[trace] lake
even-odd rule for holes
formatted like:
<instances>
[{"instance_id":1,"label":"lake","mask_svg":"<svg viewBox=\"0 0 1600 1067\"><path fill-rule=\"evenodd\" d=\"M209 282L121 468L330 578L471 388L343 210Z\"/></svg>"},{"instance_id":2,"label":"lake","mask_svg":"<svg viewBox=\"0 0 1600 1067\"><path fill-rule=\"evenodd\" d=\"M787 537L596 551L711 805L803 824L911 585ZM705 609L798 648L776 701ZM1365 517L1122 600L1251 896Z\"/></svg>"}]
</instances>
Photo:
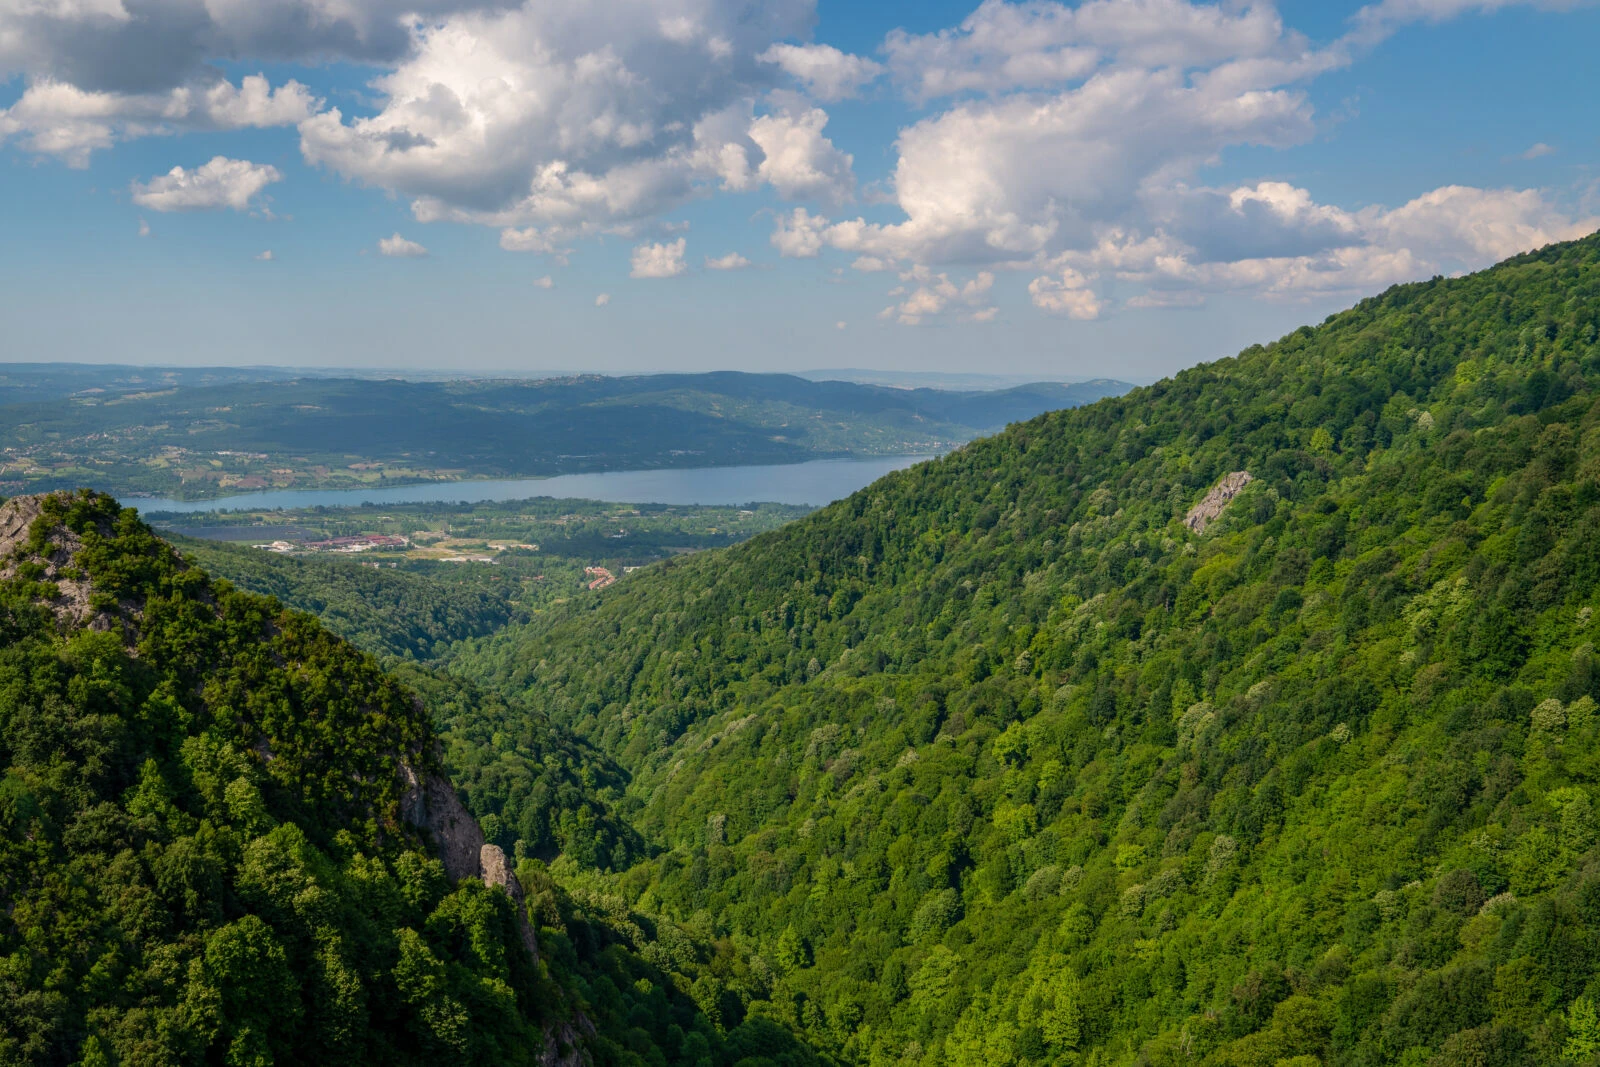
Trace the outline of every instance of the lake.
<instances>
[{"instance_id":1,"label":"lake","mask_svg":"<svg viewBox=\"0 0 1600 1067\"><path fill-rule=\"evenodd\" d=\"M125 497L122 502L137 507L142 514L187 514L242 509L289 509L411 503L492 502L544 497L674 505L740 505L758 502L820 506L849 495L888 473L933 458L921 455L808 461L799 464L603 472L520 479L478 480L341 490L274 490L199 501Z\"/></svg>"}]
</instances>

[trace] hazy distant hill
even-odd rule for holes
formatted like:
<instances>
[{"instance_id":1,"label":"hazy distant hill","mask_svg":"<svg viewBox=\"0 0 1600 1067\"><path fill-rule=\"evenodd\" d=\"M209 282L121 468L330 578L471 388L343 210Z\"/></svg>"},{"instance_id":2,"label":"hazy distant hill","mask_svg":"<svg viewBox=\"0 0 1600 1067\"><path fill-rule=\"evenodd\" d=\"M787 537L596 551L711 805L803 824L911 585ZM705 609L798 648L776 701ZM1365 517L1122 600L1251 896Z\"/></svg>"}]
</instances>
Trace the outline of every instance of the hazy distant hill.
<instances>
[{"instance_id":1,"label":"hazy distant hill","mask_svg":"<svg viewBox=\"0 0 1600 1067\"><path fill-rule=\"evenodd\" d=\"M41 363L0 363L0 405L56 400L76 395L107 396L224 384L288 379L303 376L304 372L284 368L262 367L205 367L201 368L155 367L103 364Z\"/></svg>"},{"instance_id":2,"label":"hazy distant hill","mask_svg":"<svg viewBox=\"0 0 1600 1067\"><path fill-rule=\"evenodd\" d=\"M1104 378L1065 378L1036 374L1032 375L951 371L903 371L854 368L838 368L798 371L797 376L814 381L842 381L899 388L926 388L960 391L993 391L1045 382L1090 388L1110 384L1125 392L1132 384Z\"/></svg>"},{"instance_id":3,"label":"hazy distant hill","mask_svg":"<svg viewBox=\"0 0 1600 1067\"><path fill-rule=\"evenodd\" d=\"M419 381L316 378L250 381L75 395L0 407L0 445L6 446L0 483L14 490L92 484L117 490L198 496L269 487L337 487L483 476L530 476L582 471L793 462L817 457L938 452L1014 421L1123 391L1124 383L1039 384L989 393L894 389L788 376L727 373L515 380Z\"/></svg>"}]
</instances>

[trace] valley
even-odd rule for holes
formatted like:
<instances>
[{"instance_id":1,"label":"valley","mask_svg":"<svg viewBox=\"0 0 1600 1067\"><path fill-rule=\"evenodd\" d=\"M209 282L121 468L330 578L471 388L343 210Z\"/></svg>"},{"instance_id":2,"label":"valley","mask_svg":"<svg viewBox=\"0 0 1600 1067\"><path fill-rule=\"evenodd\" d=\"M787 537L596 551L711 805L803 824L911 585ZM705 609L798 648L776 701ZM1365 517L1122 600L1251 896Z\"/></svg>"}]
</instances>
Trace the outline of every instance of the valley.
<instances>
[{"instance_id":1,"label":"valley","mask_svg":"<svg viewBox=\"0 0 1600 1067\"><path fill-rule=\"evenodd\" d=\"M1599 715L1600 237L1515 258L1480 274L1393 288L1320 325L1122 396L1041 416L884 479L822 509L634 507L558 500L164 517L233 543L172 535L186 562L103 496L47 497L44 520L18 521L1 584L11 636L0 654L5 785L0 1049L42 1063L29 1035L127 1057L166 1041L299 1062L362 1031L369 1055L632 1064L1584 1064L1600 1053ZM333 774L403 750L450 782L487 864L453 888L427 856L450 841L398 828L388 770ZM268 1033L233 986L252 973L286 1022ZM326 543L355 536L405 540L347 554ZM168 958L188 961L188 979L158 980Z\"/></svg>"},{"instance_id":2,"label":"valley","mask_svg":"<svg viewBox=\"0 0 1600 1067\"><path fill-rule=\"evenodd\" d=\"M1600 0L899 0L0 0L0 890L0 1067L1600 1067Z\"/></svg>"}]
</instances>

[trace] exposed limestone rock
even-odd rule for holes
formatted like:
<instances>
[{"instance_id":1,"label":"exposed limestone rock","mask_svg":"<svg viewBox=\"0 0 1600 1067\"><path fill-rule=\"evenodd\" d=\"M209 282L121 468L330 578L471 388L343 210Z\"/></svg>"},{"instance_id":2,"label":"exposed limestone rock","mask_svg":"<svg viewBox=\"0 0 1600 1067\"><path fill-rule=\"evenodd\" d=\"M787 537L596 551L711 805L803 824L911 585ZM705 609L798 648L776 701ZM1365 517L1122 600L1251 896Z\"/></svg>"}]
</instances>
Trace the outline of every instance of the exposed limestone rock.
<instances>
[{"instance_id":1,"label":"exposed limestone rock","mask_svg":"<svg viewBox=\"0 0 1600 1067\"><path fill-rule=\"evenodd\" d=\"M478 823L462 804L451 784L444 777L432 776L424 782L409 764L401 763L400 774L407 787L401 801L402 817L409 823L429 834L439 852L448 878L453 882L466 878L480 878L486 886L503 888L513 903L522 944L536 961L539 957L537 942L527 916L525 893L500 847L485 842Z\"/></svg>"},{"instance_id":2,"label":"exposed limestone rock","mask_svg":"<svg viewBox=\"0 0 1600 1067\"><path fill-rule=\"evenodd\" d=\"M519 932L524 946L536 961L539 957L537 942L527 918L525 894L518 880L507 863L504 851L497 845L485 844L481 847L479 865L483 882L486 886L502 888L510 898L517 916Z\"/></svg>"},{"instance_id":3,"label":"exposed limestone rock","mask_svg":"<svg viewBox=\"0 0 1600 1067\"><path fill-rule=\"evenodd\" d=\"M91 586L87 580L76 577L72 561L82 546L81 537L62 526L51 531L49 544L44 553L36 556L26 550L32 524L40 515L43 501L49 494L13 497L0 506L0 579L18 578L19 568L26 564L43 565L41 580L55 584L59 594L45 602L63 625L105 630L111 626L110 617L101 617L90 605Z\"/></svg>"},{"instance_id":4,"label":"exposed limestone rock","mask_svg":"<svg viewBox=\"0 0 1600 1067\"><path fill-rule=\"evenodd\" d=\"M412 825L430 834L443 862L447 876L452 882L480 875L480 856L484 846L484 839L478 823L464 807L451 784L443 777L433 776L422 782L410 764L401 764L400 772L407 789L401 799L402 817Z\"/></svg>"},{"instance_id":5,"label":"exposed limestone rock","mask_svg":"<svg viewBox=\"0 0 1600 1067\"><path fill-rule=\"evenodd\" d=\"M593 1060L583 1046L581 1035L592 1037L596 1032L592 1022L580 1011L576 1016L576 1027L571 1023L562 1021L547 1025L544 1031L545 1046L540 1057L541 1067L589 1067Z\"/></svg>"},{"instance_id":6,"label":"exposed limestone rock","mask_svg":"<svg viewBox=\"0 0 1600 1067\"><path fill-rule=\"evenodd\" d=\"M1255 479L1248 471L1237 471L1227 475L1198 503L1185 515L1184 524L1197 533L1203 533L1209 524L1221 515L1227 504Z\"/></svg>"}]
</instances>

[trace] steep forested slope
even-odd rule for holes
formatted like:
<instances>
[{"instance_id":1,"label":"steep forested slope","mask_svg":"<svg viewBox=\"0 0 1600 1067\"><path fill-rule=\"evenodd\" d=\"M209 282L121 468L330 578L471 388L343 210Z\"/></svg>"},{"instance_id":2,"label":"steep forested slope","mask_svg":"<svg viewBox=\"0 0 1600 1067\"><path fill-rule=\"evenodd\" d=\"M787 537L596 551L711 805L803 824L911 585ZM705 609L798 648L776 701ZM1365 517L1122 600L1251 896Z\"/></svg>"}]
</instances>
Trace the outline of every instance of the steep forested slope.
<instances>
[{"instance_id":1,"label":"steep forested slope","mask_svg":"<svg viewBox=\"0 0 1600 1067\"><path fill-rule=\"evenodd\" d=\"M1593 798L1600 774L1600 393L1600 237L1521 256L1477 276L1398 287L1324 323L1120 398L1040 418L883 481L815 515L741 546L643 571L593 604L486 640L454 663L571 726L628 769L632 823L664 852L594 882L649 911L701 923L750 954L760 1013L786 1020L844 1059L873 1063L1452 1064L1591 1062L1600 1046L1600 863ZM1181 520L1211 487L1236 470L1255 478L1202 535Z\"/></svg>"},{"instance_id":2,"label":"steep forested slope","mask_svg":"<svg viewBox=\"0 0 1600 1067\"><path fill-rule=\"evenodd\" d=\"M511 898L474 881L453 886L426 831L407 818L408 782L430 782L438 773L432 729L412 696L311 619L210 581L108 498L86 494L12 500L0 512L7 544L0 588L0 935L0 1061L29 1063L418 1061L446 1052L532 1062L540 1051L540 980L517 935Z\"/></svg>"},{"instance_id":3,"label":"steep forested slope","mask_svg":"<svg viewBox=\"0 0 1600 1067\"><path fill-rule=\"evenodd\" d=\"M536 856L561 850L614 863L630 859L632 836L604 813L605 766L533 720L515 724L505 702L412 667L403 684L309 617L207 577L110 498L87 492L10 500L0 507L0 1064L64 1064L532 1063L551 1064L733 1063L762 1048L800 1065L813 1058L772 1022L717 1025L717 1002L690 993L738 980L737 961L698 933L633 915L620 902L571 895L549 880ZM515 877L440 773L454 765L479 810L487 793L527 840Z\"/></svg>"}]
</instances>

